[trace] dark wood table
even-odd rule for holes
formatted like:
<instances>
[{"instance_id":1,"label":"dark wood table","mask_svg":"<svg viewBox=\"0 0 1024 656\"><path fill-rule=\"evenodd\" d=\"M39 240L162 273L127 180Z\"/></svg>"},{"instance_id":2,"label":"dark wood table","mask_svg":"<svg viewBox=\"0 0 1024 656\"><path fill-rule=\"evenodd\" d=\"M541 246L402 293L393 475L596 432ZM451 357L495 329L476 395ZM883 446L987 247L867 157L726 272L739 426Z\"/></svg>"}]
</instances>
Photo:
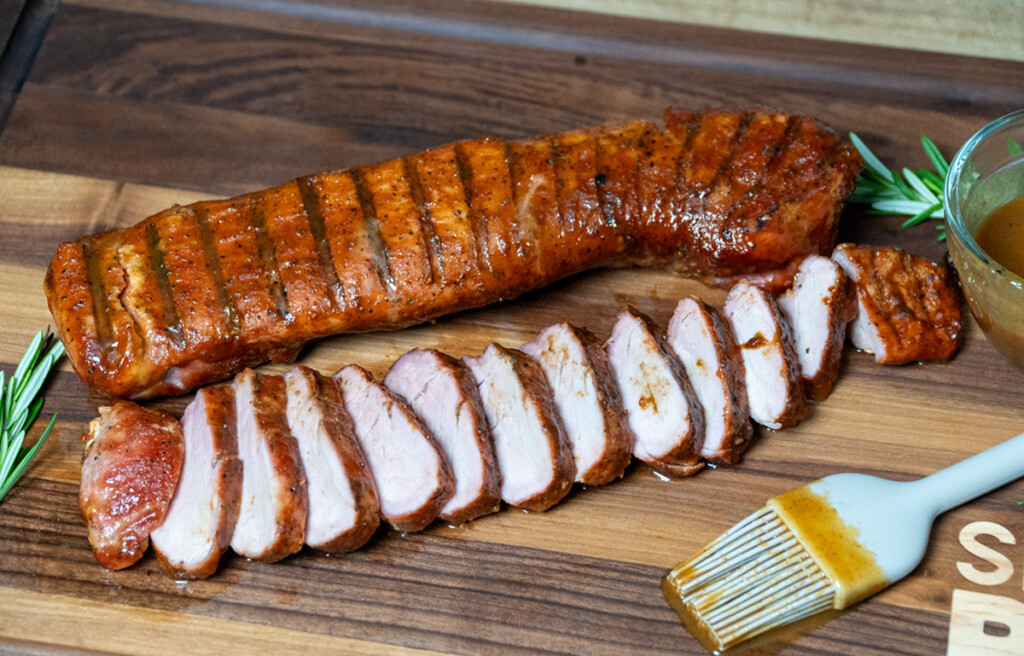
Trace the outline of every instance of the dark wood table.
<instances>
[{"instance_id":1,"label":"dark wood table","mask_svg":"<svg viewBox=\"0 0 1024 656\"><path fill-rule=\"evenodd\" d=\"M134 222L167 206L274 185L299 175L374 161L481 134L520 138L629 118L659 119L664 107L771 105L805 113L862 136L886 162L925 166L918 140L926 132L948 156L984 123L1024 104L1024 67L1015 63L469 1L258 3L248 10L229 2L162 2L155 0L29 0L0 6L0 32L8 44L0 64L1 115L8 118L0 135L0 365L10 372L33 333L51 321L42 294L42 274L59 241ZM1024 431L1024 372L1002 360L971 321L962 351L950 364L884 367L849 349L834 393L794 429L762 434L739 467L706 471L687 481L663 482L636 463L623 480L600 489L579 490L546 514L503 511L455 530L440 525L408 537L382 531L366 548L339 558L307 551L270 566L228 557L211 580L176 584L150 555L127 571L108 573L93 560L76 504L83 431L104 399L87 391L65 364L50 386L44 415L59 413L57 428L27 476L0 505L0 650L33 653L188 653L297 651L355 653L702 653L660 596L661 573L776 494L832 472L859 471L908 480L931 472ZM1021 571L994 585L979 585L962 574L957 562L992 569L961 544L962 534L990 521L1016 536L1016 545L980 539L1022 567L1024 484L1016 483L940 518L925 562L909 579L845 613L828 615L747 649L746 653L938 654L946 650L954 589L1022 603ZM652 270L590 273L508 303L399 332L337 337L309 348L302 361L327 372L356 361L380 376L397 356L415 346L435 346L458 356L479 352L490 340L516 346L552 322L567 320L607 336L619 305L632 303L664 325L681 295L694 293L720 304L723 292ZM873 216L854 206L844 214L841 240L900 246L938 259L946 252L930 224L901 231L898 218ZM180 411L187 398L156 402Z\"/></svg>"}]
</instances>

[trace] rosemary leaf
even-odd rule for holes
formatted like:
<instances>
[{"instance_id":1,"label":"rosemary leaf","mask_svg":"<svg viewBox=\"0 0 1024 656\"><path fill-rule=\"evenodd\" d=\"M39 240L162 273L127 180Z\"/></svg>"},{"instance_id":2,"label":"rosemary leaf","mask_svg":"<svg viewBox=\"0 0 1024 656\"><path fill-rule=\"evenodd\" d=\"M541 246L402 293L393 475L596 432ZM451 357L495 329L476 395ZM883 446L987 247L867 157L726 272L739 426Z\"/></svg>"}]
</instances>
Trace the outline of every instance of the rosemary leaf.
<instances>
[{"instance_id":1,"label":"rosemary leaf","mask_svg":"<svg viewBox=\"0 0 1024 656\"><path fill-rule=\"evenodd\" d=\"M931 218L933 212L937 209L943 208L941 202L938 202L926 208L914 216L902 223L901 227L906 228L920 223L927 219Z\"/></svg>"},{"instance_id":2,"label":"rosemary leaf","mask_svg":"<svg viewBox=\"0 0 1024 656\"><path fill-rule=\"evenodd\" d=\"M888 179L893 179L894 177L892 173L867 147L856 134L850 132L850 139L863 158L867 167L881 177Z\"/></svg>"},{"instance_id":3,"label":"rosemary leaf","mask_svg":"<svg viewBox=\"0 0 1024 656\"><path fill-rule=\"evenodd\" d=\"M48 329L35 335L14 373L8 380L0 370L0 501L25 471L51 432L56 420L56 413L51 419L44 431L31 447L23 447L27 432L41 411L44 401L39 392L44 382L64 352L63 344L56 341Z\"/></svg>"},{"instance_id":4,"label":"rosemary leaf","mask_svg":"<svg viewBox=\"0 0 1024 656\"><path fill-rule=\"evenodd\" d=\"M923 149L940 176L944 179L948 172L949 165L933 141L926 136L922 136L921 141Z\"/></svg>"},{"instance_id":5,"label":"rosemary leaf","mask_svg":"<svg viewBox=\"0 0 1024 656\"><path fill-rule=\"evenodd\" d=\"M909 169L903 168L903 174L908 183L923 199L931 204L939 203L940 201L936 196L924 183L918 175Z\"/></svg>"},{"instance_id":6,"label":"rosemary leaf","mask_svg":"<svg viewBox=\"0 0 1024 656\"><path fill-rule=\"evenodd\" d=\"M899 175L890 170L870 150L856 134L850 132L850 140L865 161L865 168L858 177L858 184L849 202L870 205L869 213L905 215L911 217L902 223L904 228L919 224L928 219L942 219L944 214L944 186L949 164L931 139L922 135L921 143L925 153L935 170L902 168ZM940 223L938 239L942 241L945 237L945 226Z\"/></svg>"}]
</instances>

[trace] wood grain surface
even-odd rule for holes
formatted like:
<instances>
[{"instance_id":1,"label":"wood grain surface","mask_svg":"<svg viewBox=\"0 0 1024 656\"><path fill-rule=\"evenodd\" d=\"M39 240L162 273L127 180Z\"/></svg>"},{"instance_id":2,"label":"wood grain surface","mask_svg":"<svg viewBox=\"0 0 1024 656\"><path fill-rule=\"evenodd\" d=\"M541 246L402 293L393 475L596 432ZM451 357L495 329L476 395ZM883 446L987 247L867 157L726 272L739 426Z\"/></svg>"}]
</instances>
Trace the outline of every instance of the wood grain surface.
<instances>
[{"instance_id":1,"label":"wood grain surface","mask_svg":"<svg viewBox=\"0 0 1024 656\"><path fill-rule=\"evenodd\" d=\"M34 332L51 322L42 293L42 274L59 241L138 220L167 206L272 185L303 174L372 161L483 133L518 138L637 116L657 120L665 106L773 105L819 117L842 132L856 130L887 162L925 165L918 139L927 132L948 155L984 123L1024 104L1024 72L1018 63L861 46L477 2L295 3L270 11L151 0L68 0L57 8L0 139L0 367L10 372ZM210 580L181 584L168 579L151 554L130 570L108 573L93 560L76 504L84 428L104 399L83 387L65 363L48 387L44 415L59 413L57 428L28 474L0 506L0 653L211 653L218 652L411 653L702 653L660 596L661 573L779 493L830 473L856 471L906 480L932 472L1024 431L1024 372L1002 360L971 321L961 353L949 364L882 368L867 355L847 350L835 392L794 429L762 432L740 466L708 470L689 480L665 483L636 463L622 480L599 489L578 489L550 512L528 514L508 509L457 529L437 525L418 535L381 531L365 549L336 558L307 550L276 565L259 564L228 556ZM826 615L740 650L749 654L938 654L946 650L953 590L966 589L1023 601L1021 569L999 586L978 586L959 573L958 561L984 566L957 539L965 525L994 521L1016 535L1017 545L999 546L1017 568L1024 567L1024 483L1015 483L939 519L925 561L910 578L846 612ZM355 361L378 375L410 347L437 347L456 356L479 353L491 340L514 347L555 321L571 321L606 337L619 306L630 302L665 326L679 297L695 293L718 305L725 293L654 270L595 271L511 301L398 332L342 336L311 346L301 361L327 373ZM901 231L898 218L870 216L855 206L844 214L841 239L903 247L938 259L946 254L931 225ZM186 399L160 399L155 406L181 411Z\"/></svg>"},{"instance_id":2,"label":"wood grain surface","mask_svg":"<svg viewBox=\"0 0 1024 656\"><path fill-rule=\"evenodd\" d=\"M1019 38L1024 29L1024 7L1019 0L860 0L856 2L837 0L810 2L803 0L778 0L771 2L756 0L718 0L714 2L679 2L675 0L502 0L507 2L563 8L780 34L796 35L830 40L893 46L920 50L1024 61L1024 39Z\"/></svg>"}]
</instances>

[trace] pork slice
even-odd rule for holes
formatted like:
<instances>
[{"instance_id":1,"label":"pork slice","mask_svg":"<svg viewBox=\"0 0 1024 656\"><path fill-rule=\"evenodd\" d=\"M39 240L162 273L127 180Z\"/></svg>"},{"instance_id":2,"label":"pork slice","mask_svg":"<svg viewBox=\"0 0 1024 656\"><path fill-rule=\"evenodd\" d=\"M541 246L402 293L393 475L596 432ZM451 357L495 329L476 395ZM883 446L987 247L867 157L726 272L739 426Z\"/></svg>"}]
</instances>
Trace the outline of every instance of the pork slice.
<instances>
[{"instance_id":1,"label":"pork slice","mask_svg":"<svg viewBox=\"0 0 1024 656\"><path fill-rule=\"evenodd\" d=\"M234 391L239 455L243 463L242 494L239 516L231 542L231 548L240 555L255 560L274 562L300 550L303 544L308 506L305 475L297 442L290 432L286 416L286 387L283 377L262 375L247 369L237 376L232 384Z\"/></svg>"},{"instance_id":2,"label":"pork slice","mask_svg":"<svg viewBox=\"0 0 1024 656\"><path fill-rule=\"evenodd\" d=\"M819 401L828 397L838 373L847 326L856 313L856 305L849 281L838 264L830 258L813 255L804 259L798 270L793 287L777 299L784 318L791 329L805 389L811 398Z\"/></svg>"},{"instance_id":3,"label":"pork slice","mask_svg":"<svg viewBox=\"0 0 1024 656\"><path fill-rule=\"evenodd\" d=\"M182 418L185 452L180 480L163 523L150 534L156 555L167 572L178 579L206 578L215 572L222 556L230 544L238 517L242 490L243 465L238 456L234 395L230 386L217 386L199 389L191 403L187 406Z\"/></svg>"},{"instance_id":4,"label":"pork slice","mask_svg":"<svg viewBox=\"0 0 1024 656\"><path fill-rule=\"evenodd\" d=\"M379 526L379 503L372 475L355 437L352 421L342 402L340 393L334 381L305 366L295 366L285 376L287 397L286 412L289 427L297 442L306 478L309 505L305 529L305 544L328 553L355 550L367 542Z\"/></svg>"},{"instance_id":5,"label":"pork slice","mask_svg":"<svg viewBox=\"0 0 1024 656\"><path fill-rule=\"evenodd\" d=\"M99 408L101 416L90 423L85 457L82 465L79 504L95 557L104 567L114 570L126 568L140 559L149 545L149 535L165 518L180 477L184 452L181 424L173 416L128 402L116 402L112 406Z\"/></svg>"},{"instance_id":6,"label":"pork slice","mask_svg":"<svg viewBox=\"0 0 1024 656\"><path fill-rule=\"evenodd\" d=\"M704 439L700 453L705 459L716 462L735 463L750 444L753 430L750 421L750 411L744 376L742 357L731 328L718 312L699 299L688 297L678 303L668 328L667 343L682 364L702 408L705 428Z\"/></svg>"},{"instance_id":7,"label":"pork slice","mask_svg":"<svg viewBox=\"0 0 1024 656\"><path fill-rule=\"evenodd\" d=\"M451 466L427 427L423 424L410 407L372 377L367 371L356 365L349 365L335 374L345 406L353 421L354 432L370 467L379 497L381 515L398 531L411 532L422 530L438 517L441 510L453 494L455 487Z\"/></svg>"},{"instance_id":8,"label":"pork slice","mask_svg":"<svg viewBox=\"0 0 1024 656\"><path fill-rule=\"evenodd\" d=\"M841 244L834 251L832 257L842 268L852 282L857 301L857 313L849 328L849 335L854 347L875 354L876 362L883 364L900 364L917 361L949 360L959 348L963 334L962 311L963 299L950 267L897 249Z\"/></svg>"},{"instance_id":9,"label":"pork slice","mask_svg":"<svg viewBox=\"0 0 1024 656\"><path fill-rule=\"evenodd\" d=\"M520 347L521 351L532 357L540 366L552 391L554 401L571 445L576 472L575 481L588 485L602 485L622 476L631 459L633 435L626 425L621 396L610 370L606 353L596 337L590 332L565 323L548 326L532 341Z\"/></svg>"},{"instance_id":10,"label":"pork slice","mask_svg":"<svg viewBox=\"0 0 1024 656\"><path fill-rule=\"evenodd\" d=\"M543 372L537 364L522 352L491 343L480 357L464 358L476 381L493 437L501 481L501 496L508 504L529 510L544 511L559 501L570 491L575 474L572 452Z\"/></svg>"},{"instance_id":11,"label":"pork slice","mask_svg":"<svg viewBox=\"0 0 1024 656\"><path fill-rule=\"evenodd\" d=\"M384 379L385 386L408 403L437 441L451 465L454 478L454 493L441 510L440 518L452 525L459 525L476 518L499 510L501 499L501 482L490 429L473 375L464 363L436 350L413 349L394 362Z\"/></svg>"},{"instance_id":12,"label":"pork slice","mask_svg":"<svg viewBox=\"0 0 1024 656\"><path fill-rule=\"evenodd\" d=\"M751 283L740 283L731 290L725 302L724 313L730 323L741 353L745 373L744 377L752 420L768 428L775 429L795 425L807 415L807 404L802 385L800 367L789 326L781 317L781 311L772 297Z\"/></svg>"},{"instance_id":13,"label":"pork slice","mask_svg":"<svg viewBox=\"0 0 1024 656\"><path fill-rule=\"evenodd\" d=\"M619 314L611 335L605 346L609 362L620 390L629 426L635 438L633 454L659 472L671 476L686 476L694 474L704 466L700 457L704 436L703 410L681 365L671 352L659 330L648 317L630 307L626 307Z\"/></svg>"}]
</instances>

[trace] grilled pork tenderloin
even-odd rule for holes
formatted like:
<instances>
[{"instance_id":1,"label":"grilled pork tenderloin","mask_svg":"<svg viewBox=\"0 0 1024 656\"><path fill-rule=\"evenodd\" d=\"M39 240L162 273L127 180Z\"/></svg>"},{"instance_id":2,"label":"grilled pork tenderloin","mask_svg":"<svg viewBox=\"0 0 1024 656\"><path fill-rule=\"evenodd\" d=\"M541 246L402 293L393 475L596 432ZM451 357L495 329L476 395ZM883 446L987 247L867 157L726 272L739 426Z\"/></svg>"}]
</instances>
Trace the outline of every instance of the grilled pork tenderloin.
<instances>
[{"instance_id":1,"label":"grilled pork tenderloin","mask_svg":"<svg viewBox=\"0 0 1024 656\"><path fill-rule=\"evenodd\" d=\"M853 319L856 313L855 299L848 279L836 262L826 257L810 256L800 264L793 287L777 299L784 318L792 330L795 346L805 390L810 397L818 401L826 399L837 376L848 323Z\"/></svg>"},{"instance_id":2,"label":"grilled pork tenderloin","mask_svg":"<svg viewBox=\"0 0 1024 656\"><path fill-rule=\"evenodd\" d=\"M540 366L553 393L553 397L572 449L576 472L575 481L588 485L602 485L621 477L631 460L633 434L627 426L620 393L609 366L607 355L598 339L587 330L562 323L547 327L532 341L520 347L521 351L532 357Z\"/></svg>"},{"instance_id":3,"label":"grilled pork tenderloin","mask_svg":"<svg viewBox=\"0 0 1024 656\"><path fill-rule=\"evenodd\" d=\"M492 433L501 479L501 496L506 503L528 510L544 511L559 501L570 491L575 474L572 452L543 372L537 364L522 352L491 343L481 356L464 358L476 381Z\"/></svg>"},{"instance_id":4,"label":"grilled pork tenderloin","mask_svg":"<svg viewBox=\"0 0 1024 656\"><path fill-rule=\"evenodd\" d=\"M95 558L105 567L114 570L126 568L140 559L148 546L151 531L164 520L179 480L184 453L184 444L181 425L173 416L126 402L116 402L111 407L100 407L100 417L90 422L86 452L82 466L79 503Z\"/></svg>"},{"instance_id":5,"label":"grilled pork tenderloin","mask_svg":"<svg viewBox=\"0 0 1024 656\"><path fill-rule=\"evenodd\" d=\"M959 288L949 267L897 249L840 244L831 256L843 269L852 282L857 298L857 314L849 327L849 335L854 347L874 354L876 362L884 364L900 364L917 361L949 360L959 348L963 334L962 310L963 300Z\"/></svg>"},{"instance_id":6,"label":"grilled pork tenderloin","mask_svg":"<svg viewBox=\"0 0 1024 656\"><path fill-rule=\"evenodd\" d=\"M355 437L352 421L342 401L340 393L334 381L307 367L297 366L285 374L287 400L286 413L289 427L298 445L307 484L308 510L305 532L305 543L309 546L326 552L343 552L357 549L367 542L379 526L380 506L372 475Z\"/></svg>"},{"instance_id":7,"label":"grilled pork tenderloin","mask_svg":"<svg viewBox=\"0 0 1024 656\"><path fill-rule=\"evenodd\" d=\"M634 436L633 454L660 473L675 477L692 475L704 467L700 457L704 436L703 410L681 365L671 352L659 330L649 318L628 306L620 312L606 345L608 360L620 390L628 424Z\"/></svg>"},{"instance_id":8,"label":"grilled pork tenderloin","mask_svg":"<svg viewBox=\"0 0 1024 656\"><path fill-rule=\"evenodd\" d=\"M232 384L235 400L239 457L243 461L242 494L239 515L231 541L231 548L240 555L254 560L274 562L300 550L303 546L308 507L306 480L298 445L289 428L286 415L286 386L284 378L259 374L251 370L245 370L235 378Z\"/></svg>"},{"instance_id":9,"label":"grilled pork tenderloin","mask_svg":"<svg viewBox=\"0 0 1024 656\"><path fill-rule=\"evenodd\" d=\"M752 420L768 428L776 429L795 425L807 415L807 404L803 388L799 363L788 324L782 319L781 312L773 298L760 288L743 281L732 288L726 300L723 313L729 321L740 350L744 367L744 377Z\"/></svg>"},{"instance_id":10,"label":"grilled pork tenderloin","mask_svg":"<svg viewBox=\"0 0 1024 656\"><path fill-rule=\"evenodd\" d=\"M413 349L396 360L384 378L384 385L408 403L434 436L451 465L455 484L455 492L441 510L439 518L453 525L458 525L501 509L501 482L491 432L473 375L464 363L434 349Z\"/></svg>"},{"instance_id":11,"label":"grilled pork tenderloin","mask_svg":"<svg viewBox=\"0 0 1024 656\"><path fill-rule=\"evenodd\" d=\"M215 573L222 555L229 547L239 515L243 478L243 464L238 455L236 416L233 392L231 386L221 385L199 389L194 399L186 408L181 421L184 438L184 460L178 485L164 520L151 534L154 551L166 571L177 579L205 578Z\"/></svg>"},{"instance_id":12,"label":"grilled pork tenderloin","mask_svg":"<svg viewBox=\"0 0 1024 656\"><path fill-rule=\"evenodd\" d=\"M752 431L742 357L730 326L717 311L698 299L689 296L678 303L668 328L667 343L683 366L703 411L704 425L704 438L700 453L703 458L715 462L736 463L750 443Z\"/></svg>"},{"instance_id":13,"label":"grilled pork tenderloin","mask_svg":"<svg viewBox=\"0 0 1024 656\"><path fill-rule=\"evenodd\" d=\"M351 417L355 435L367 460L377 489L382 517L396 529L405 532L421 531L438 517L441 510L454 493L455 486L451 466L430 432L408 405L378 382L364 369L356 365L348 365L333 376L340 388L343 402Z\"/></svg>"},{"instance_id":14,"label":"grilled pork tenderloin","mask_svg":"<svg viewBox=\"0 0 1024 656\"><path fill-rule=\"evenodd\" d=\"M60 244L47 272L45 287L49 307L74 369L85 383L115 396L142 398L185 392L263 361L291 361L305 342L336 333L399 328L518 295L595 266L667 266L687 276L720 277L775 271L808 254L828 251L834 243L839 214L862 166L856 152L826 127L805 117L764 110L692 112L668 109L664 129L643 120L516 142L485 138L451 144L400 159L300 178L274 188L229 199L175 206L132 226Z\"/></svg>"}]
</instances>

